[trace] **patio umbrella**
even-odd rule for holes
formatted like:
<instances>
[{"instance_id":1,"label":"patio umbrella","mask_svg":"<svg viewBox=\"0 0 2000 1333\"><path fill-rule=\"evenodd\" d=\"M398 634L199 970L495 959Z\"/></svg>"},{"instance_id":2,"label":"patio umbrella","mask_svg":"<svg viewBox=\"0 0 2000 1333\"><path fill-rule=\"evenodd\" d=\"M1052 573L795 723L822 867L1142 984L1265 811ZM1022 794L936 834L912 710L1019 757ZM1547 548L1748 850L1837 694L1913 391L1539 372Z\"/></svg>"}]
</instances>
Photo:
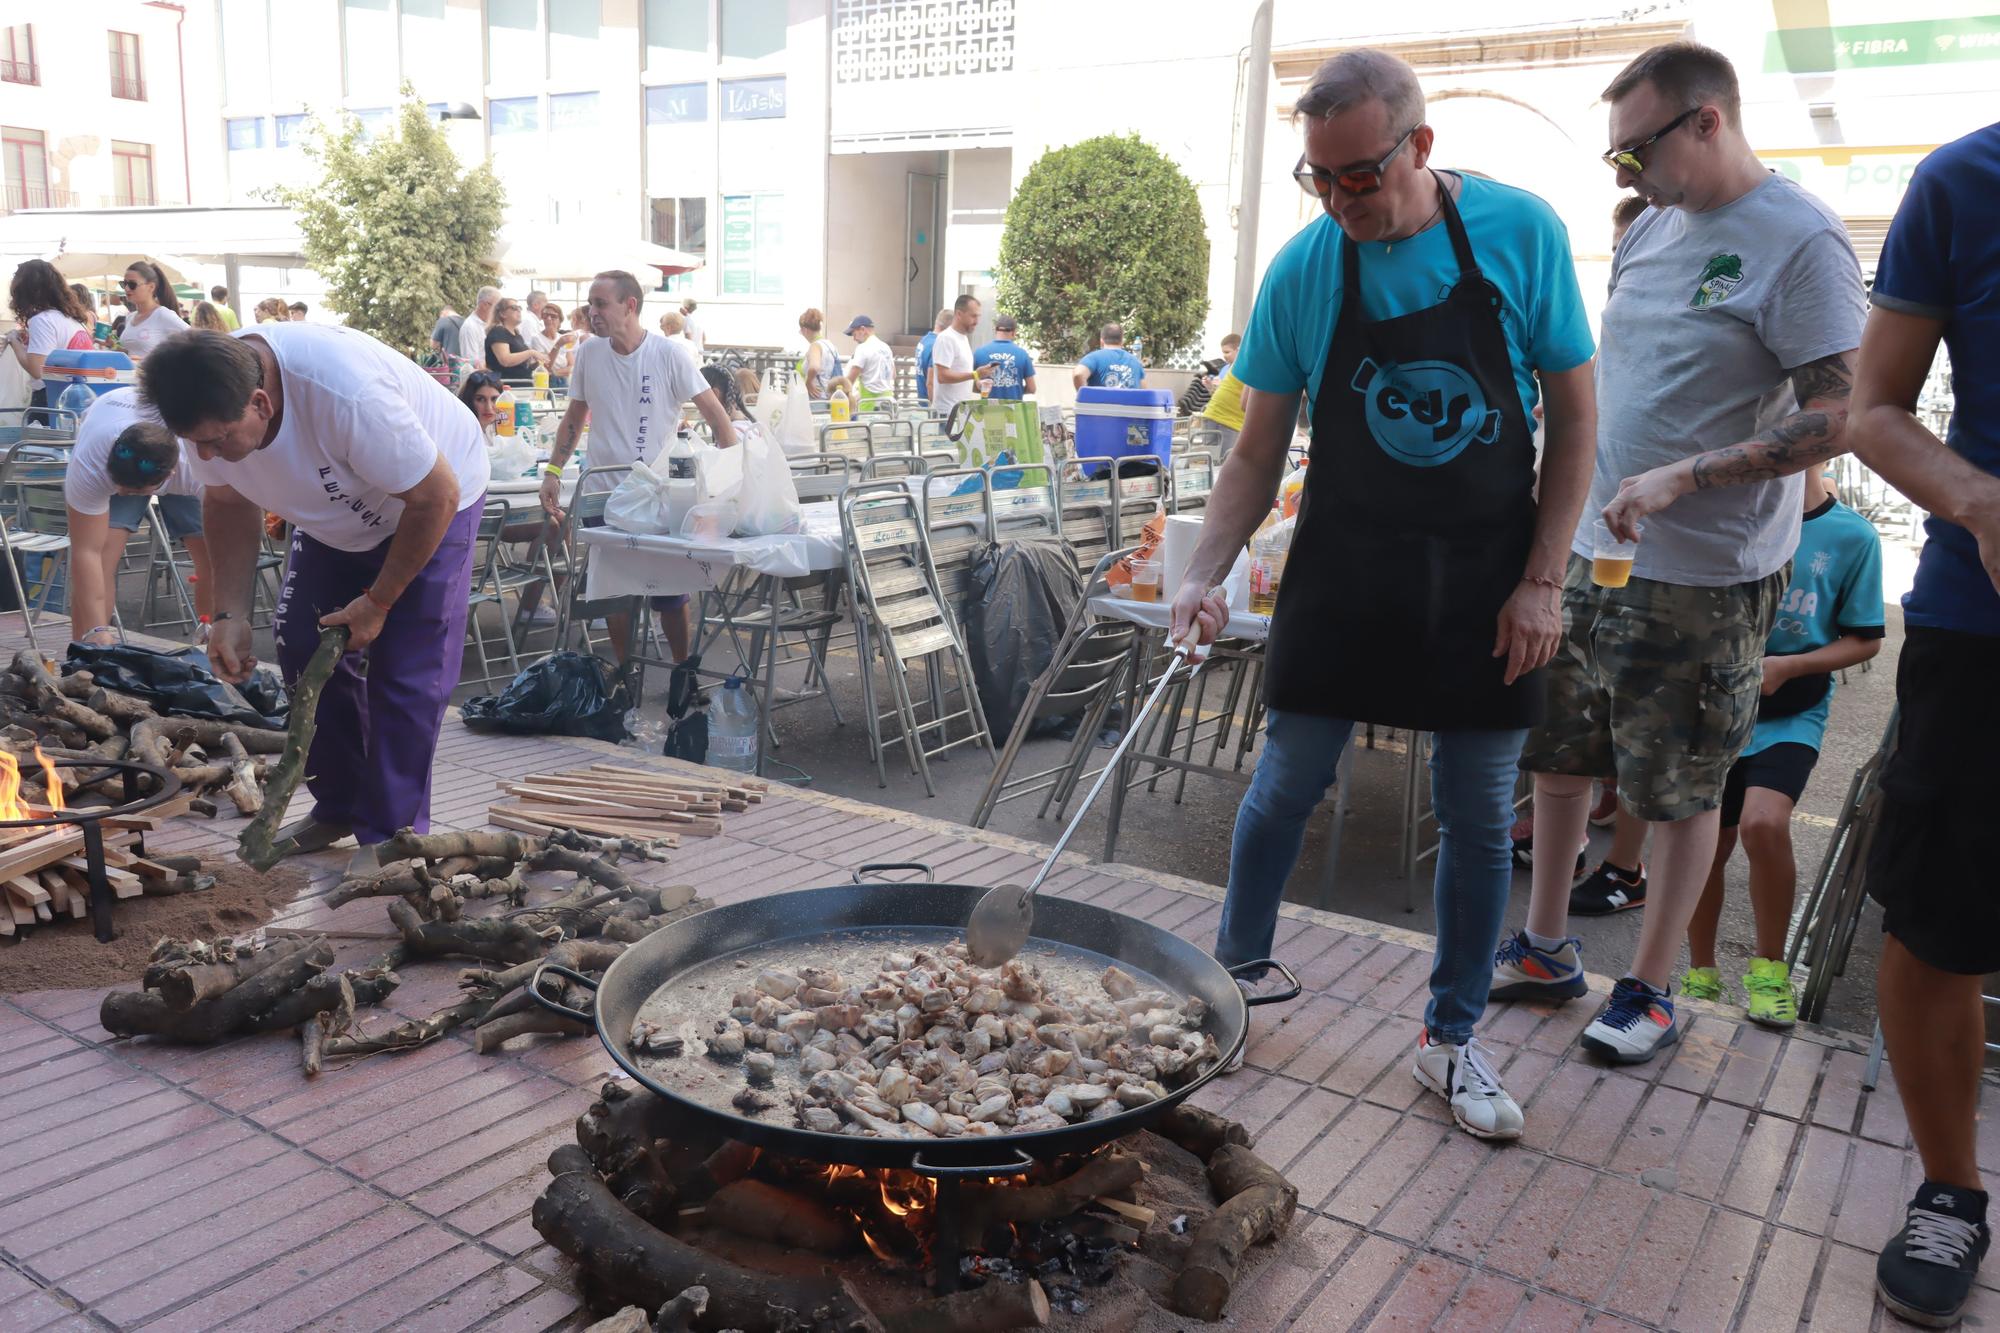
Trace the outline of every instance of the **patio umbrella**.
<instances>
[{"instance_id":1,"label":"patio umbrella","mask_svg":"<svg viewBox=\"0 0 2000 1333\"><path fill-rule=\"evenodd\" d=\"M65 251L53 257L51 262L64 277L83 281L114 279L121 276L133 261L142 260L157 264L169 283L177 284L186 283L191 261L176 256L135 252Z\"/></svg>"},{"instance_id":2,"label":"patio umbrella","mask_svg":"<svg viewBox=\"0 0 2000 1333\"><path fill-rule=\"evenodd\" d=\"M669 276L703 267L702 258L623 234L593 230L573 224L555 225L531 224L506 228L496 244L495 262L507 273L544 279L585 282L601 271L623 269L635 273L646 286L645 273L651 268Z\"/></svg>"}]
</instances>

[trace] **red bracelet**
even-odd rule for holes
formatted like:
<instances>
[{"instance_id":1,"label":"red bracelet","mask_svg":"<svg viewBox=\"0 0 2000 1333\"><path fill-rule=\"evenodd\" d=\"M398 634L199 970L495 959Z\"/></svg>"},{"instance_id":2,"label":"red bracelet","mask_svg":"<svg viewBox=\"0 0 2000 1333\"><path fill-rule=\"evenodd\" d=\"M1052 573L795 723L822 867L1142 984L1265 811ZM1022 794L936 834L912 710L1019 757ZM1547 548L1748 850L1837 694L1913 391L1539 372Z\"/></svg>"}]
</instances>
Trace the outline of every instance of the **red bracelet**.
<instances>
[{"instance_id":1,"label":"red bracelet","mask_svg":"<svg viewBox=\"0 0 2000 1333\"><path fill-rule=\"evenodd\" d=\"M393 610L393 605L384 603L375 596L372 587L362 589L362 595L379 610L386 614Z\"/></svg>"}]
</instances>

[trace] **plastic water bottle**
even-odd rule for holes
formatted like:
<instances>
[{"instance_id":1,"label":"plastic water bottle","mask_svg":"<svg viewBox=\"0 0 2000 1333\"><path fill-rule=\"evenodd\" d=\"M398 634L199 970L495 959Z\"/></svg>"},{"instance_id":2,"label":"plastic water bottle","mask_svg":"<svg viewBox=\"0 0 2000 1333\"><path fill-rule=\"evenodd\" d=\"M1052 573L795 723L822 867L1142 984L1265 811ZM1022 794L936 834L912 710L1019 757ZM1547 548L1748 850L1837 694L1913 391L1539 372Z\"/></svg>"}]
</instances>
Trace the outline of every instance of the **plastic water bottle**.
<instances>
[{"instance_id":1,"label":"plastic water bottle","mask_svg":"<svg viewBox=\"0 0 2000 1333\"><path fill-rule=\"evenodd\" d=\"M747 773L755 771L759 728L758 714L741 677L731 676L711 698L708 709L709 718L707 762L710 766Z\"/></svg>"},{"instance_id":2,"label":"plastic water bottle","mask_svg":"<svg viewBox=\"0 0 2000 1333\"><path fill-rule=\"evenodd\" d=\"M62 412L73 413L80 423L97 401L97 394L86 384L79 380L70 383L59 396L56 403L57 408Z\"/></svg>"},{"instance_id":3,"label":"plastic water bottle","mask_svg":"<svg viewBox=\"0 0 2000 1333\"><path fill-rule=\"evenodd\" d=\"M677 434L670 442L656 469L667 480L667 515L669 532L678 533L687 514L696 502L699 489L699 461L692 437Z\"/></svg>"}]
</instances>

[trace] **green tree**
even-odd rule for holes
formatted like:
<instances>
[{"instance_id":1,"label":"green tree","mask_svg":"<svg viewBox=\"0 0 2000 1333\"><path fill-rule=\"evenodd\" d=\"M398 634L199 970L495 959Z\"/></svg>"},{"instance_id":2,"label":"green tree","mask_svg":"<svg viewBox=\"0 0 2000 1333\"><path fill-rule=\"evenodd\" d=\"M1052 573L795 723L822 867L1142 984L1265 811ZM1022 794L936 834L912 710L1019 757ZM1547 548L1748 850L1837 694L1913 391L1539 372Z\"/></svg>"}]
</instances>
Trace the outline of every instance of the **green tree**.
<instances>
[{"instance_id":1,"label":"green tree","mask_svg":"<svg viewBox=\"0 0 2000 1333\"><path fill-rule=\"evenodd\" d=\"M367 142L353 117L313 122L304 150L319 168L320 180L308 186L273 188L268 196L296 210L302 232L305 262L327 282L327 302L349 324L412 356L427 351L439 307L448 303L465 310L479 286L493 280L491 257L503 210L504 190L488 163L463 168L439 125L406 85L395 132Z\"/></svg>"},{"instance_id":2,"label":"green tree","mask_svg":"<svg viewBox=\"0 0 2000 1333\"><path fill-rule=\"evenodd\" d=\"M1140 340L1148 363L1157 364L1198 342L1208 310L1207 289L1210 247L1195 187L1168 157L1135 136L1102 136L1046 152L1029 170L1008 207L1000 252L999 297L1002 309L1019 319L1025 338L1051 360L1072 361L1083 353L1097 328L1108 321L1122 323L1129 341Z\"/></svg>"}]
</instances>

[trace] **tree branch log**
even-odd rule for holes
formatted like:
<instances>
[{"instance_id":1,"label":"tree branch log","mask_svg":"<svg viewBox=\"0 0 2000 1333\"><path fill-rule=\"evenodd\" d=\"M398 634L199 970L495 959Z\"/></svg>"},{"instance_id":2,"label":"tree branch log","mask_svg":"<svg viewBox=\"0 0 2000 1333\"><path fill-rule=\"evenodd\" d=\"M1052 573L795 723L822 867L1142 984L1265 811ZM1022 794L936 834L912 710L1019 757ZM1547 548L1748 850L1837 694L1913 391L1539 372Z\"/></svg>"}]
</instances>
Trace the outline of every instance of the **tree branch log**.
<instances>
[{"instance_id":1,"label":"tree branch log","mask_svg":"<svg viewBox=\"0 0 2000 1333\"><path fill-rule=\"evenodd\" d=\"M349 631L344 625L322 629L319 645L292 688L289 716L281 756L271 771L263 791L264 806L239 837L239 857L258 870L268 870L295 849L295 844L274 842L277 828L302 778L316 728L316 715L319 697L337 667L349 640ZM363 775L355 774L351 780L362 781Z\"/></svg>"},{"instance_id":2,"label":"tree branch log","mask_svg":"<svg viewBox=\"0 0 2000 1333\"><path fill-rule=\"evenodd\" d=\"M999 1330L1027 1327L1046 1327L1052 1311L1047 1295L1039 1283L1031 1279L1020 1283L993 1281L984 1286L924 1302L881 1319L885 1333L995 1333Z\"/></svg>"},{"instance_id":3,"label":"tree branch log","mask_svg":"<svg viewBox=\"0 0 2000 1333\"><path fill-rule=\"evenodd\" d=\"M1282 1234L1291 1222L1297 1203L1297 1189L1247 1147L1231 1144L1218 1149L1207 1166L1210 1185L1221 1206L1195 1232L1184 1263L1171 1288L1170 1303L1175 1312L1204 1321L1218 1320L1231 1295L1242 1262L1251 1246Z\"/></svg>"}]
</instances>

